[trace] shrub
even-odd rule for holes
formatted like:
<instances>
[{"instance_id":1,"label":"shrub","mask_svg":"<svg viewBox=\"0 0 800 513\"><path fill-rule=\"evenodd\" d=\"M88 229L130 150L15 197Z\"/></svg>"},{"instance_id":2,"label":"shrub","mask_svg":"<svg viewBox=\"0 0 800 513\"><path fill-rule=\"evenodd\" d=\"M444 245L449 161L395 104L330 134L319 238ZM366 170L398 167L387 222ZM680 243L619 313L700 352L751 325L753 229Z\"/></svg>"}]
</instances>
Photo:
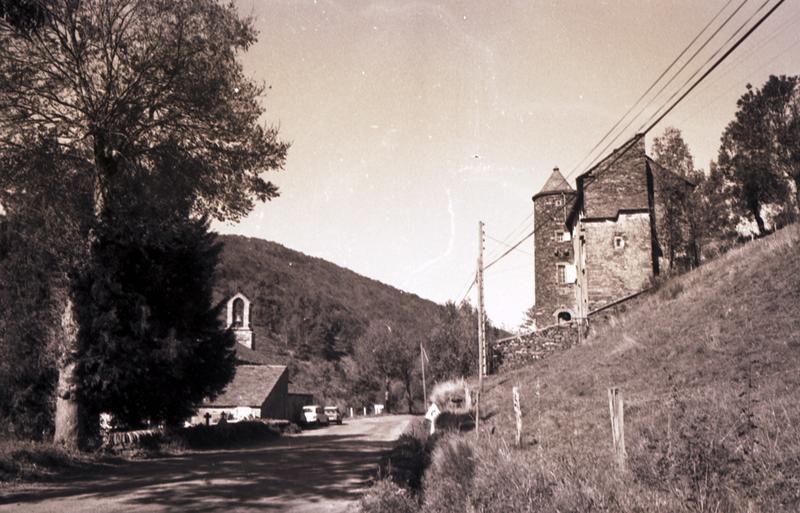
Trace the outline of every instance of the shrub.
<instances>
[{"instance_id":1,"label":"shrub","mask_svg":"<svg viewBox=\"0 0 800 513\"><path fill-rule=\"evenodd\" d=\"M418 511L418 505L416 501L407 490L399 486L390 480L381 480L376 483L362 498L360 502L360 513L414 513Z\"/></svg>"},{"instance_id":2,"label":"shrub","mask_svg":"<svg viewBox=\"0 0 800 513\"><path fill-rule=\"evenodd\" d=\"M391 480L397 485L402 487L416 494L421 488L423 475L430 462L430 456L436 437L429 437L423 422L414 422L407 432L401 435L380 465L380 475Z\"/></svg>"},{"instance_id":3,"label":"shrub","mask_svg":"<svg viewBox=\"0 0 800 513\"><path fill-rule=\"evenodd\" d=\"M470 390L465 380L461 379L437 383L434 387L431 393L430 398L431 402L436 404L442 412L449 412L458 414L471 412L473 406L471 394Z\"/></svg>"},{"instance_id":4,"label":"shrub","mask_svg":"<svg viewBox=\"0 0 800 513\"><path fill-rule=\"evenodd\" d=\"M433 453L431 464L425 474L424 503L423 512L428 513L460 513L467 511L466 506L472 484L475 467L475 458L473 450L463 437L455 435L442 439Z\"/></svg>"},{"instance_id":5,"label":"shrub","mask_svg":"<svg viewBox=\"0 0 800 513\"><path fill-rule=\"evenodd\" d=\"M81 463L76 455L66 451L62 448L45 443L16 441L17 440L0 441L0 482L21 479L35 479L44 477L62 469L71 468Z\"/></svg>"}]
</instances>

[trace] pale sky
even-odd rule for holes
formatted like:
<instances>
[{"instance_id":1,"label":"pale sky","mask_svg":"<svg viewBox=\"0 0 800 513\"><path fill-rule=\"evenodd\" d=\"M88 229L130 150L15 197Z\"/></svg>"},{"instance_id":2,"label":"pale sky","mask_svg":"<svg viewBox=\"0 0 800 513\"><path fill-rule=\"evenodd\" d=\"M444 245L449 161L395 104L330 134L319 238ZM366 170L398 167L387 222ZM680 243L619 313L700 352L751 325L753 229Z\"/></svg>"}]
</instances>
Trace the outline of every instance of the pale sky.
<instances>
[{"instance_id":1,"label":"pale sky","mask_svg":"<svg viewBox=\"0 0 800 513\"><path fill-rule=\"evenodd\" d=\"M265 120L279 126L282 138L292 142L285 170L268 176L281 189L281 197L258 207L238 225L215 225L216 230L271 240L440 303L463 298L476 267L478 220L486 222L488 259L505 249L491 238L515 242L532 230L531 199L557 165L566 176L694 36L726 4L727 0L514 1L290 0L238 0L241 13L254 16L260 40L242 57L247 74L272 87L264 98ZM736 111L736 102L748 81L760 86L770 74L800 74L800 4L789 0L647 137L648 146L669 124L682 130L699 167L705 169L718 150L720 135ZM516 329L533 300L532 239L485 273L487 313L495 323ZM634 134L646 118L764 2L750 1L615 145ZM712 29L744 0L733 0Z\"/></svg>"}]
</instances>

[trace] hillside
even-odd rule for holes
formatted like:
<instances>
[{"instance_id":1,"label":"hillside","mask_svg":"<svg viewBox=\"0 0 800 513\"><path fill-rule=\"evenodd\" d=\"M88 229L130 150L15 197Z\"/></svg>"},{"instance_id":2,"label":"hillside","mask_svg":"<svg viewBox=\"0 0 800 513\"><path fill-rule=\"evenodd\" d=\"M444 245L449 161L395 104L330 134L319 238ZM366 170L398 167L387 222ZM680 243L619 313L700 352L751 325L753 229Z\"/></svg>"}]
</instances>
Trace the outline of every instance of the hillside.
<instances>
[{"instance_id":1,"label":"hillside","mask_svg":"<svg viewBox=\"0 0 800 513\"><path fill-rule=\"evenodd\" d=\"M602 327L595 326L584 345L547 358L527 368L490 378L486 384L486 405L489 429L510 444L513 440L514 418L511 406L511 387L520 386L524 416L524 449L511 456L526 473L497 477L517 487L508 493L534 497L550 511L800 511L800 341L800 227L795 225L736 249L690 273L666 282L660 289ZM624 396L625 439L628 457L626 472L614 472L607 387L619 386Z\"/></svg>"},{"instance_id":2,"label":"hillside","mask_svg":"<svg viewBox=\"0 0 800 513\"><path fill-rule=\"evenodd\" d=\"M222 301L241 290L252 302L251 320L255 336L254 352L237 345L238 358L251 362L289 365L293 387L314 393L321 399L341 399L346 396L347 380L351 370L347 356L352 353L353 343L373 319L390 321L401 328L414 326L429 331L441 311L441 306L318 258L311 257L269 241L238 236L219 236L224 245L216 277L215 300Z\"/></svg>"}]
</instances>

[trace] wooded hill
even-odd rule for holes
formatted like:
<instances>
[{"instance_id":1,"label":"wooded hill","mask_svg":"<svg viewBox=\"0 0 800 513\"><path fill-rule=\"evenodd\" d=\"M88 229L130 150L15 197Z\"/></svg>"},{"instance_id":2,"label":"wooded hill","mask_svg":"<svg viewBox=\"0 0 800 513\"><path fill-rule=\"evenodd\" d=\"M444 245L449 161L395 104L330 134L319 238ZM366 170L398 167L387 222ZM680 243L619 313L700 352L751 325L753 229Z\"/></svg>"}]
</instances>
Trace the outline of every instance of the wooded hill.
<instances>
[{"instance_id":1,"label":"wooded hill","mask_svg":"<svg viewBox=\"0 0 800 513\"><path fill-rule=\"evenodd\" d=\"M354 372L351 358L354 343L372 320L384 320L401 329L408 328L420 333L430 332L443 310L443 306L356 273L319 258L311 257L270 241L239 236L219 236L224 246L216 273L215 301L224 301L239 290L252 301L250 320L255 336L254 351L237 344L237 356L241 361L289 365L292 388L315 393L317 399L342 400L347 398L349 378Z\"/></svg>"}]
</instances>

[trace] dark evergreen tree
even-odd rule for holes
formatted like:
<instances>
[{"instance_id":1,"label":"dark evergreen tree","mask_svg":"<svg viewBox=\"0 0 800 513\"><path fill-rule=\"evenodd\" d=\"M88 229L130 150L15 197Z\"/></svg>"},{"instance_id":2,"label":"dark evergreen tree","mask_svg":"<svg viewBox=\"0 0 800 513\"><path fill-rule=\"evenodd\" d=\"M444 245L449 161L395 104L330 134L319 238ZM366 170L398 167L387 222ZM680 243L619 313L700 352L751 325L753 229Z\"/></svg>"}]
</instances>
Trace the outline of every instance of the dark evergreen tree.
<instances>
[{"instance_id":1,"label":"dark evergreen tree","mask_svg":"<svg viewBox=\"0 0 800 513\"><path fill-rule=\"evenodd\" d=\"M78 369L84 401L99 411L109 412L125 425L134 426L146 421L175 424L189 416L200 401L221 391L234 375L233 335L222 325L220 310L223 305L212 306L213 277L221 248L205 219L194 219L176 214L155 217L151 207L140 204L131 208L109 208L96 241L91 263L79 286L80 364Z\"/></svg>"}]
</instances>

